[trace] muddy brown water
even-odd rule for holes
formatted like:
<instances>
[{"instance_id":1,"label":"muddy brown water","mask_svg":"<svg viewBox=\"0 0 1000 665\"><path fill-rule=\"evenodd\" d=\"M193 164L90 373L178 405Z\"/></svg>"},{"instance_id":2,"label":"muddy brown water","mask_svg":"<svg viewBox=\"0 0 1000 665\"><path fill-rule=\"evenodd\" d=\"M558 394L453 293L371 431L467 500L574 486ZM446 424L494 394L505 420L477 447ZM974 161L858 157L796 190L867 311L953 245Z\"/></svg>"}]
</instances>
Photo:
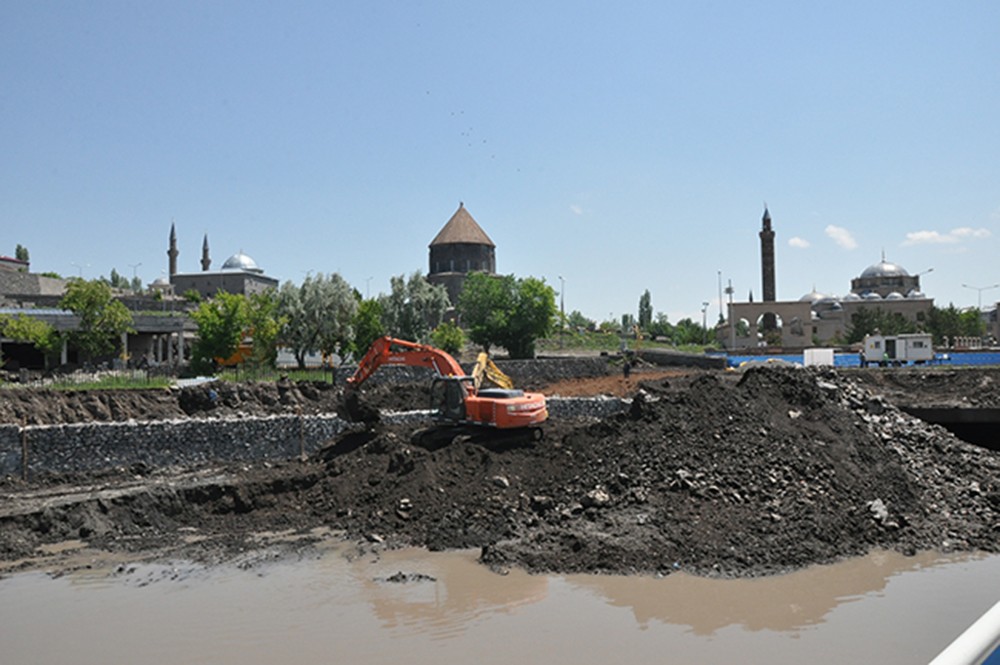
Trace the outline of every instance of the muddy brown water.
<instances>
[{"instance_id":1,"label":"muddy brown water","mask_svg":"<svg viewBox=\"0 0 1000 665\"><path fill-rule=\"evenodd\" d=\"M834 565L814 567L787 575L747 580L711 580L681 573L662 578L574 575L537 577L516 571L500 576L476 563L476 552L438 553L410 550L350 558L345 549L333 549L305 561L203 568L189 564L153 565L106 559L91 561L91 568L53 578L43 573L22 573L0 580L0 663L241 663L394 663L419 664L540 662L578 665L588 663L917 663L929 661L1000 596L1000 556L875 553ZM388 581L399 572L407 582Z\"/></svg>"}]
</instances>

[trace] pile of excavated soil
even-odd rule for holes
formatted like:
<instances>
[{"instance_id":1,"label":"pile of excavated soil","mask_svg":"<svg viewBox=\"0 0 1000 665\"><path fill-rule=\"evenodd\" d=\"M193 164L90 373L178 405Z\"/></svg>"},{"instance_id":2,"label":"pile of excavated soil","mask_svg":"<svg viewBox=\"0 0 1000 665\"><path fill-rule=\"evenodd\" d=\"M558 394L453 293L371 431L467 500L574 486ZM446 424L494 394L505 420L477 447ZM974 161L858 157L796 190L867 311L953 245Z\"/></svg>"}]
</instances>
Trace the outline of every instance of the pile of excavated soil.
<instances>
[{"instance_id":1,"label":"pile of excavated soil","mask_svg":"<svg viewBox=\"0 0 1000 665\"><path fill-rule=\"evenodd\" d=\"M400 426L357 427L306 461L223 469L190 477L129 475L132 490L88 494L63 506L40 501L38 507L0 513L0 558L34 557L42 543L79 538L98 548L170 552L170 556L215 557L256 547L250 533L284 531L307 534L321 526L372 546L422 545L432 549L482 547L484 563L500 568L515 566L538 572L668 573L677 569L707 575L746 576L773 573L861 554L873 549L1000 551L1000 455L961 442L946 431L907 416L880 397L835 372L759 366L740 373L707 372L646 382L627 413L597 421L549 421L543 442L461 442L429 450L411 443L411 432ZM30 501L37 488L9 480L0 487L10 501ZM60 489L48 486L43 494L58 497ZM115 478L102 478L104 488L116 486Z\"/></svg>"},{"instance_id":2,"label":"pile of excavated soil","mask_svg":"<svg viewBox=\"0 0 1000 665\"><path fill-rule=\"evenodd\" d=\"M890 399L896 406L948 408L1000 408L1000 368L989 366L974 367L942 367L924 368L920 367L862 370L856 370L851 373L853 378Z\"/></svg>"}]
</instances>

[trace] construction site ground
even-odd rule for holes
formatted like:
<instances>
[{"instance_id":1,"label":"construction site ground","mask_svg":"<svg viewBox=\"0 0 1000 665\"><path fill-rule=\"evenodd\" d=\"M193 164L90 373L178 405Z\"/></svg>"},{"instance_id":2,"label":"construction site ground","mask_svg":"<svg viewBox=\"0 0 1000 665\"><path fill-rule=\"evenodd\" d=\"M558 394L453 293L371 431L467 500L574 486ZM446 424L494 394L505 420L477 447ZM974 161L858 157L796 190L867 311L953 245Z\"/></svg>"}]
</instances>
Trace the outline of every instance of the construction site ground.
<instances>
[{"instance_id":1,"label":"construction site ground","mask_svg":"<svg viewBox=\"0 0 1000 665\"><path fill-rule=\"evenodd\" d=\"M94 473L0 479L0 574L37 568L58 572L85 564L87 553L120 553L141 560L187 559L209 564L308 555L316 541L344 537L364 550L416 545L434 550L480 548L483 563L498 569L520 567L533 572L591 572L625 574L666 574L678 570L713 576L757 576L838 560L878 549L1000 552L1000 454L959 441L947 431L901 413L893 402L904 398L959 402L974 391L979 404L999 402L1000 374L993 370L840 371L772 365L735 371L641 369L625 379L621 374L525 386L562 396L614 395L633 398L623 413L602 419L585 416L549 419L543 440L467 440L429 449L412 443L410 426L358 423L309 458L278 463L223 464L191 469L116 468ZM343 388L320 384L213 384L179 390L74 392L6 389L0 396L0 421L24 424L210 417L287 412L326 413L338 410ZM426 403L426 384L365 386L364 400L384 411L420 408Z\"/></svg>"}]
</instances>

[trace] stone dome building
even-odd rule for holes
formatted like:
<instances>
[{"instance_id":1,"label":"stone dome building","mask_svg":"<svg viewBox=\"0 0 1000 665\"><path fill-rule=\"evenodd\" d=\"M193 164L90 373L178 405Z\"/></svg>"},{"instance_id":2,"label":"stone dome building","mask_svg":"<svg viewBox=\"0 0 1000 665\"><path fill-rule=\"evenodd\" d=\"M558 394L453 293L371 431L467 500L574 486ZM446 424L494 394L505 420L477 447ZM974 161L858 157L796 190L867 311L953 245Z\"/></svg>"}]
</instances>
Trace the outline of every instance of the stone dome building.
<instances>
[{"instance_id":1,"label":"stone dome building","mask_svg":"<svg viewBox=\"0 0 1000 665\"><path fill-rule=\"evenodd\" d=\"M892 299L898 299L909 293L920 293L919 276L912 276L900 265L887 261L883 255L881 261L866 268L859 277L852 279L851 284L851 292L865 298L873 299L867 294L876 294L883 299L895 294Z\"/></svg>"},{"instance_id":2,"label":"stone dome building","mask_svg":"<svg viewBox=\"0 0 1000 665\"><path fill-rule=\"evenodd\" d=\"M171 229L168 253L170 260L169 282L175 294L182 295L190 291L196 292L203 298L210 298L219 292L227 292L233 294L249 295L277 288L279 283L277 279L266 275L254 260L241 250L228 258L220 270L210 270L211 262L207 233L202 242L201 272L177 272L177 258L179 254L174 226L172 224Z\"/></svg>"},{"instance_id":3,"label":"stone dome building","mask_svg":"<svg viewBox=\"0 0 1000 665\"><path fill-rule=\"evenodd\" d=\"M926 296L920 288L920 274L912 275L901 266L886 260L883 253L881 261L864 269L859 276L851 280L851 290L842 297L817 291L815 287L796 301L731 302L728 307L728 318L716 327L716 336L723 345L730 349L775 346L794 349L844 340L848 335L855 315L867 309L880 310L887 314L901 316L919 327L926 322L933 306L933 299ZM762 271L765 283L773 273L768 254L763 252ZM772 232L770 214L765 210L762 239L769 239Z\"/></svg>"},{"instance_id":4,"label":"stone dome building","mask_svg":"<svg viewBox=\"0 0 1000 665\"><path fill-rule=\"evenodd\" d=\"M494 275L496 271L495 244L464 207L461 201L458 209L430 243L429 248L429 269L427 278L430 283L446 286L451 304L456 305L467 275L471 272L485 272Z\"/></svg>"}]
</instances>

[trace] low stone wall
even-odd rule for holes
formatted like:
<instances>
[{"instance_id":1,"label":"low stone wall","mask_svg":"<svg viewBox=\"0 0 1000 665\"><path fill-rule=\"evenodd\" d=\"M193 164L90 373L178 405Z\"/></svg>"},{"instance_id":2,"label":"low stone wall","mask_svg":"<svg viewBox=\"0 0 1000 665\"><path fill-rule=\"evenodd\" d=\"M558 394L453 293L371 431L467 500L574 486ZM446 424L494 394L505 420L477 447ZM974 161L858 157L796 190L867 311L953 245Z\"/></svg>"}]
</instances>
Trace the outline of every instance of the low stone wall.
<instances>
[{"instance_id":1,"label":"low stone wall","mask_svg":"<svg viewBox=\"0 0 1000 665\"><path fill-rule=\"evenodd\" d=\"M90 471L141 464L151 468L199 465L212 462L286 460L313 453L351 425L333 413L329 415L290 415L235 418L26 426L0 425L0 476L33 477L39 473ZM609 397L587 398L554 398L547 400L551 418L601 418L622 410L627 401ZM386 421L418 425L431 422L431 411L413 411L383 415Z\"/></svg>"},{"instance_id":2,"label":"low stone wall","mask_svg":"<svg viewBox=\"0 0 1000 665\"><path fill-rule=\"evenodd\" d=\"M43 472L88 471L141 464L154 468L203 464L212 461L240 461L283 460L312 453L347 427L347 423L335 415L303 416L283 415L279 416L204 420L200 419L140 422L92 423L19 427L7 425L0 428L0 475L31 476Z\"/></svg>"},{"instance_id":3,"label":"low stone wall","mask_svg":"<svg viewBox=\"0 0 1000 665\"><path fill-rule=\"evenodd\" d=\"M618 370L610 366L608 357L600 356L544 358L529 360L515 360L493 359L497 366L512 379L516 387L537 387L543 384L571 378L586 378L607 375ZM432 369L402 366L383 366L368 379L367 384L380 385L426 381L430 382L435 374ZM339 385L346 383L347 378L354 373L356 366L337 368L334 381ZM473 371L474 363L462 363L463 370L468 374Z\"/></svg>"}]
</instances>

